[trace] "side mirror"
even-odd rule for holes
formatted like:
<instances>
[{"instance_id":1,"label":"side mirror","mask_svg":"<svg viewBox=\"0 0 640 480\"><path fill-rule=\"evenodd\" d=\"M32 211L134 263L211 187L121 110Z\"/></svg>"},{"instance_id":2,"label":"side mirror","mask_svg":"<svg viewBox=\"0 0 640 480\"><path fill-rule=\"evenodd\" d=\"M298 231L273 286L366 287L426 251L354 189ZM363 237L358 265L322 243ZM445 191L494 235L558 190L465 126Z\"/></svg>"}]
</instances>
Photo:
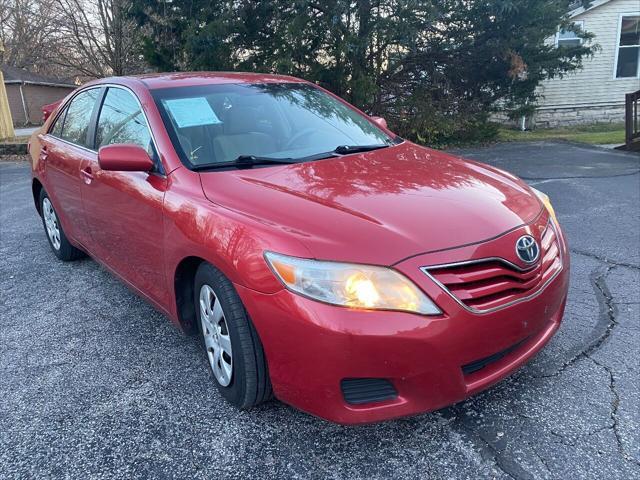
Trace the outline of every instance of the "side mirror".
<instances>
[{"instance_id":1,"label":"side mirror","mask_svg":"<svg viewBox=\"0 0 640 480\"><path fill-rule=\"evenodd\" d=\"M372 116L371 118L373 121L375 123L380 127L386 130L388 130L387 122L386 121L383 117L377 116Z\"/></svg>"},{"instance_id":2,"label":"side mirror","mask_svg":"<svg viewBox=\"0 0 640 480\"><path fill-rule=\"evenodd\" d=\"M100 148L98 154L98 162L101 169L108 171L136 171L147 172L153 170L154 164L146 150L137 145L129 144L112 144Z\"/></svg>"}]
</instances>

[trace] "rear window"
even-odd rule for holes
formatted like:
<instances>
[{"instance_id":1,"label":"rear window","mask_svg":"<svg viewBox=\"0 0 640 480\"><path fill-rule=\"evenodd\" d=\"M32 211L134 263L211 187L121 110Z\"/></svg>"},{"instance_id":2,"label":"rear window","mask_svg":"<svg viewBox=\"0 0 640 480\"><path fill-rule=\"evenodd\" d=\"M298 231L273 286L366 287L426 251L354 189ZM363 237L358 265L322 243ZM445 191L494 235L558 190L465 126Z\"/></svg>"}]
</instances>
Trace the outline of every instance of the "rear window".
<instances>
[{"instance_id":1,"label":"rear window","mask_svg":"<svg viewBox=\"0 0 640 480\"><path fill-rule=\"evenodd\" d=\"M64 118L66 113L66 108L65 108L58 117L55 121L55 122L49 133L54 136L56 137L60 137L61 136L62 128L64 122Z\"/></svg>"},{"instance_id":2,"label":"rear window","mask_svg":"<svg viewBox=\"0 0 640 480\"><path fill-rule=\"evenodd\" d=\"M88 142L88 134L92 113L100 92L100 88L93 88L82 92L72 99L65 111L58 119L52 131L52 134L74 144L89 148L93 147ZM58 131L59 120L63 120L62 125Z\"/></svg>"}]
</instances>

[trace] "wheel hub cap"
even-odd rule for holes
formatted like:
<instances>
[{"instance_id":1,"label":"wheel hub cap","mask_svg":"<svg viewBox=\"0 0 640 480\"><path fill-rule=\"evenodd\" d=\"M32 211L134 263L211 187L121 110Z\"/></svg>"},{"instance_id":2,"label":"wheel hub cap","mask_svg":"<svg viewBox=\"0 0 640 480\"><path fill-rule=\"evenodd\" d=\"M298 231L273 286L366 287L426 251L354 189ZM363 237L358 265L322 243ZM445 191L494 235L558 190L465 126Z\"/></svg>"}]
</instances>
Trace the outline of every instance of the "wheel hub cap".
<instances>
[{"instance_id":1,"label":"wheel hub cap","mask_svg":"<svg viewBox=\"0 0 640 480\"><path fill-rule=\"evenodd\" d=\"M199 301L201 323L204 340L210 365L217 381L223 386L228 386L231 382L233 370L233 362L231 341L224 312L220 303L212 288L208 285L203 285L200 290Z\"/></svg>"},{"instance_id":2,"label":"wheel hub cap","mask_svg":"<svg viewBox=\"0 0 640 480\"><path fill-rule=\"evenodd\" d=\"M45 198L42 203L43 215L48 236L53 246L56 250L60 249L61 244L60 235L60 229L59 229L57 216L49 199Z\"/></svg>"}]
</instances>

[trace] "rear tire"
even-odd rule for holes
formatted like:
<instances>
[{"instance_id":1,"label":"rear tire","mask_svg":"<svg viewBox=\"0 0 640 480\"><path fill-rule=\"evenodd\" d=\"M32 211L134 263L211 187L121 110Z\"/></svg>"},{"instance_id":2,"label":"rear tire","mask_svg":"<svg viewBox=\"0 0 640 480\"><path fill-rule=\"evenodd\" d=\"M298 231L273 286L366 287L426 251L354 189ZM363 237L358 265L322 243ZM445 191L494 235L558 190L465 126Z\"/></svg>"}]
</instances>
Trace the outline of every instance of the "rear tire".
<instances>
[{"instance_id":1,"label":"rear tire","mask_svg":"<svg viewBox=\"0 0 640 480\"><path fill-rule=\"evenodd\" d=\"M272 398L272 389L269 377L266 359L261 342L244 306L232 283L218 269L207 263L201 263L195 276L194 299L198 326L216 385L223 397L237 408L248 409Z\"/></svg>"},{"instance_id":2,"label":"rear tire","mask_svg":"<svg viewBox=\"0 0 640 480\"><path fill-rule=\"evenodd\" d=\"M39 199L40 211L43 224L49 244L55 255L62 261L72 261L80 258L84 256L84 252L73 246L68 240L59 221L58 216L46 191L41 189Z\"/></svg>"}]
</instances>

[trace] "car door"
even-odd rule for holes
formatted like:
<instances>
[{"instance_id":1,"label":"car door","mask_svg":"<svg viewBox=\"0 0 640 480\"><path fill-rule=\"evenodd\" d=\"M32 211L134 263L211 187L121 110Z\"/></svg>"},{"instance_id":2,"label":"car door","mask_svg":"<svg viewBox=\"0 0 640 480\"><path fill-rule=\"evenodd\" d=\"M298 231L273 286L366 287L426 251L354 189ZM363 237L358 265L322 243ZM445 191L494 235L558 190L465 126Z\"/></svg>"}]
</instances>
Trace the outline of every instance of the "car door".
<instances>
[{"instance_id":1,"label":"car door","mask_svg":"<svg viewBox=\"0 0 640 480\"><path fill-rule=\"evenodd\" d=\"M41 137L41 148L39 159L43 166L46 189L53 202L63 227L69 237L85 246L90 246L91 239L84 214L81 196L83 181L82 166L91 159L97 158L95 153L89 149L90 122L101 93L101 88L92 88L76 94L60 113L47 134Z\"/></svg>"},{"instance_id":2,"label":"car door","mask_svg":"<svg viewBox=\"0 0 640 480\"><path fill-rule=\"evenodd\" d=\"M157 164L154 172L105 171L100 169L97 156L85 165L83 169L87 181L83 184L82 195L85 215L97 254L127 281L157 302L165 305L167 292L163 261L163 202L167 181L158 158L150 130L140 104L131 91L120 87L108 87L97 116L94 143L95 149L111 144L133 144L144 147Z\"/></svg>"}]
</instances>

